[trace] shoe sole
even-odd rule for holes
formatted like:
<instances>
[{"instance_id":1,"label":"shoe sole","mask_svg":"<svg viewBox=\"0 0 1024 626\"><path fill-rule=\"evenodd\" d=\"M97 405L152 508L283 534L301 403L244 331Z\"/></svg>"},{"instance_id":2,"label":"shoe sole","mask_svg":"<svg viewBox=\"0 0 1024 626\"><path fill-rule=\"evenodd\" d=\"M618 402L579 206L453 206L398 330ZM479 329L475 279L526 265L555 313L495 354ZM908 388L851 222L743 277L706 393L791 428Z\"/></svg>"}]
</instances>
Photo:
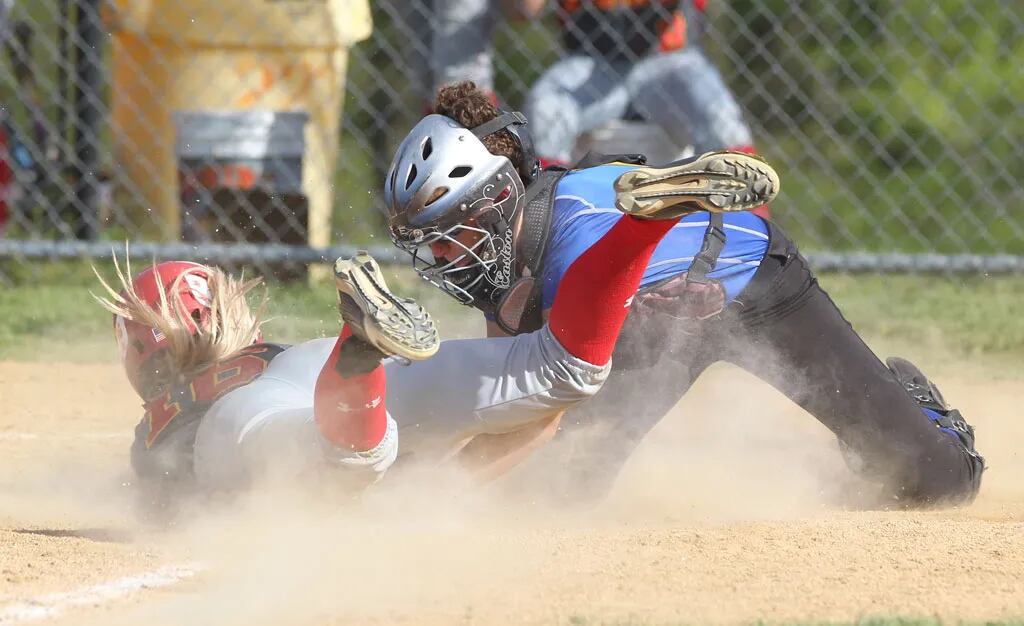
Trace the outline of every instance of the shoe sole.
<instances>
[{"instance_id":1,"label":"shoe sole","mask_svg":"<svg viewBox=\"0 0 1024 626\"><path fill-rule=\"evenodd\" d=\"M775 198L780 188L779 177L772 167L758 157L739 152L719 151L704 154L690 162L662 167L641 167L625 172L617 178L614 184L617 208L626 214L648 219L668 219L695 212L730 212L748 210L766 204Z\"/></svg>"},{"instance_id":2,"label":"shoe sole","mask_svg":"<svg viewBox=\"0 0 1024 626\"><path fill-rule=\"evenodd\" d=\"M350 259L338 259L335 264L335 281L338 292L342 317L351 327L354 334L386 353L412 360L423 360L431 357L437 352L440 342L436 327L429 313L420 305L411 299L397 297L389 291L378 263L366 251L360 251Z\"/></svg>"}]
</instances>

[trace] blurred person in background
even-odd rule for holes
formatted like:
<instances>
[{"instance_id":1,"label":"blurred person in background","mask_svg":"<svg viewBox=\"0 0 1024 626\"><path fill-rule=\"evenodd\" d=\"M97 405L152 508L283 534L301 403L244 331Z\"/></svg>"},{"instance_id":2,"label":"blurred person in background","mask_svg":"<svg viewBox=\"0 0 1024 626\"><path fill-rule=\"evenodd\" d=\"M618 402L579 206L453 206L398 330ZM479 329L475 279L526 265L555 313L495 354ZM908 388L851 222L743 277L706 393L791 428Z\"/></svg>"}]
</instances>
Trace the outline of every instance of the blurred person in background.
<instances>
[{"instance_id":1,"label":"blurred person in background","mask_svg":"<svg viewBox=\"0 0 1024 626\"><path fill-rule=\"evenodd\" d=\"M567 55L543 73L527 95L524 112L542 132L535 137L542 164L567 165L573 160L581 134L633 113L658 126L680 150L689 145L698 153L721 149L754 153L752 134L733 95L702 50L705 0L432 0L434 27L431 34L430 65L434 93L445 85L469 79L486 92L496 106L503 100L495 91L493 33L498 20L507 18L536 19L549 4L554 7ZM754 208L756 214L768 217L768 206Z\"/></svg>"},{"instance_id":2,"label":"blurred person in background","mask_svg":"<svg viewBox=\"0 0 1024 626\"><path fill-rule=\"evenodd\" d=\"M431 68L432 88L427 105L428 109L437 91L447 84L467 80L472 81L488 94L494 104L498 105L499 99L495 90L493 36L497 21L503 17L503 8L498 0L431 0L434 8L434 27L431 32L430 63Z\"/></svg>"},{"instance_id":3,"label":"blurred person in background","mask_svg":"<svg viewBox=\"0 0 1024 626\"><path fill-rule=\"evenodd\" d=\"M383 5L403 42L401 59L403 75L410 90L421 99L422 112L429 113L437 90L447 84L464 80L471 80L487 92L495 104L499 103L494 84L493 48L492 39L497 20L502 18L503 12L498 0L403 0Z\"/></svg>"},{"instance_id":4,"label":"blurred person in background","mask_svg":"<svg viewBox=\"0 0 1024 626\"><path fill-rule=\"evenodd\" d=\"M522 109L535 128L535 146L543 164L571 164L578 136L613 119L621 119L631 112L658 126L680 149L691 144L697 154L719 149L754 153L752 135L737 101L701 47L706 0L519 0L518 7L523 17L537 17L547 4L553 4L567 54L544 72L532 87ZM768 208L762 205L753 211L767 218Z\"/></svg>"}]
</instances>

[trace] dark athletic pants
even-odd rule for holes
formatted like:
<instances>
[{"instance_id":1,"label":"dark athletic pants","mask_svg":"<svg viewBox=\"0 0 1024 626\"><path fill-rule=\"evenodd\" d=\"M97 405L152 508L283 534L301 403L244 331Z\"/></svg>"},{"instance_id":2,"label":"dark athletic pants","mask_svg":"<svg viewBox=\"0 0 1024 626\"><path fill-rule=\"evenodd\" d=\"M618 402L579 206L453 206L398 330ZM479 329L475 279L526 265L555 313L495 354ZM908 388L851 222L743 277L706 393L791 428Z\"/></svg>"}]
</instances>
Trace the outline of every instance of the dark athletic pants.
<instances>
[{"instance_id":1,"label":"dark athletic pants","mask_svg":"<svg viewBox=\"0 0 1024 626\"><path fill-rule=\"evenodd\" d=\"M735 364L775 387L831 430L843 444L860 456L872 479L883 483L887 495L912 503L952 501L971 497L973 469L967 456L950 437L939 432L889 370L865 344L819 284L793 242L773 223L769 226L769 251L749 284L719 316L705 321L681 321L662 315L640 315L634 310L617 344L611 376L597 396L564 417L567 430L610 420L608 434L591 449L576 450L568 461L566 493L586 497L602 496L611 486L623 464L648 431L673 407L706 368L719 360ZM658 361L637 365L637 351L647 349Z\"/></svg>"}]
</instances>

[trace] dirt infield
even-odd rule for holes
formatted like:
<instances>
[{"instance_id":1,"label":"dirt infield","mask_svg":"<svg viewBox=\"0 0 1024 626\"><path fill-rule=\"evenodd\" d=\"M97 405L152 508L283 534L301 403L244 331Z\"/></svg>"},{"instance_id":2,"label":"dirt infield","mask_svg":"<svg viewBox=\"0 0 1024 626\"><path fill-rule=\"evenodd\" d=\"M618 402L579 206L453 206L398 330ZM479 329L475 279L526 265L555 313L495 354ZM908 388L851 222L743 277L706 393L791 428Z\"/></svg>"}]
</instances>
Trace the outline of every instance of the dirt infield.
<instances>
[{"instance_id":1,"label":"dirt infield","mask_svg":"<svg viewBox=\"0 0 1024 626\"><path fill-rule=\"evenodd\" d=\"M871 615L936 616L949 621L1024 618L1024 426L1016 406L1024 391L1024 375L991 365L963 371L937 367L944 393L978 425L979 446L992 467L977 503L964 510L911 513L845 510L837 505L835 483L848 480L832 439L818 423L751 378L751 394L724 396L722 381L742 374L724 367L713 369L642 446L607 502L591 509L557 510L530 497L515 476L486 490L466 490L457 477L430 477L430 484L383 485L358 503L325 498L294 485L262 492L163 532L145 527L130 515L126 450L139 409L116 366L2 362L0 366L0 464L0 623L173 624L571 624L852 620Z\"/></svg>"}]
</instances>

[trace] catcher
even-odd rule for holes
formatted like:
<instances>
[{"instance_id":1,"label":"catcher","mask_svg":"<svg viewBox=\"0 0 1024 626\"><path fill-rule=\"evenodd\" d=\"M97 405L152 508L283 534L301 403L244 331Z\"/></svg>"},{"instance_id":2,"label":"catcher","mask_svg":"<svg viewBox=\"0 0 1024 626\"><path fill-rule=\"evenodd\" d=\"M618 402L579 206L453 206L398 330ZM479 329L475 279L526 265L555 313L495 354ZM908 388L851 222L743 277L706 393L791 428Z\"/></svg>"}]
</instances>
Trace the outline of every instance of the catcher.
<instances>
[{"instance_id":1,"label":"catcher","mask_svg":"<svg viewBox=\"0 0 1024 626\"><path fill-rule=\"evenodd\" d=\"M616 223L620 209L635 214L686 214L658 244L645 271L618 344L611 376L595 399L572 411L569 425L606 421L611 428L600 449L587 449L561 473L571 478L564 493L598 495L607 489L636 445L712 363L730 362L765 380L818 419L837 436L851 463L881 485L887 501L903 505L970 502L978 491L985 462L975 449L974 431L958 411L948 406L933 383L911 363L901 358L882 363L856 333L814 277L794 243L773 223L746 212L721 213L721 208L747 209L774 195L779 182L759 158L736 153L710 153L661 167L646 167L640 155L590 155L573 168L540 170L524 115L500 111L470 82L441 89L432 115L421 119L398 148L386 184L388 217L394 244L412 255L414 268L428 281L487 315L490 335L525 333L547 324L558 330L552 306L562 297L568 272ZM513 162L515 185L526 185L527 203L520 213L478 212L478 192L492 174L476 165L480 149ZM590 300L596 306L602 301L596 292Z\"/></svg>"},{"instance_id":2,"label":"catcher","mask_svg":"<svg viewBox=\"0 0 1024 626\"><path fill-rule=\"evenodd\" d=\"M183 261L162 262L129 279L131 269L116 268L120 284L116 289L99 277L107 296L98 300L111 314L127 378L144 403L145 415L136 429L130 459L145 498L161 508L180 492L237 489L266 474L289 476L324 468L363 476L372 483L403 453L438 461L454 457L485 478L500 474L553 434L561 412L595 394L608 374L612 350L634 293L657 243L678 222L678 211L624 216L566 271L561 293L550 310L551 324L519 337L439 342L434 322L417 302L396 296L388 289L378 264L366 253L337 261L334 270L343 327L337 339L319 339L288 347L263 341L259 314L250 309L246 297L260 282L232 278L220 269ZM466 179L476 190L475 211L498 215L522 204L523 196L510 162L479 147L471 161L489 173L487 180ZM469 192L453 184L452 194Z\"/></svg>"}]
</instances>

